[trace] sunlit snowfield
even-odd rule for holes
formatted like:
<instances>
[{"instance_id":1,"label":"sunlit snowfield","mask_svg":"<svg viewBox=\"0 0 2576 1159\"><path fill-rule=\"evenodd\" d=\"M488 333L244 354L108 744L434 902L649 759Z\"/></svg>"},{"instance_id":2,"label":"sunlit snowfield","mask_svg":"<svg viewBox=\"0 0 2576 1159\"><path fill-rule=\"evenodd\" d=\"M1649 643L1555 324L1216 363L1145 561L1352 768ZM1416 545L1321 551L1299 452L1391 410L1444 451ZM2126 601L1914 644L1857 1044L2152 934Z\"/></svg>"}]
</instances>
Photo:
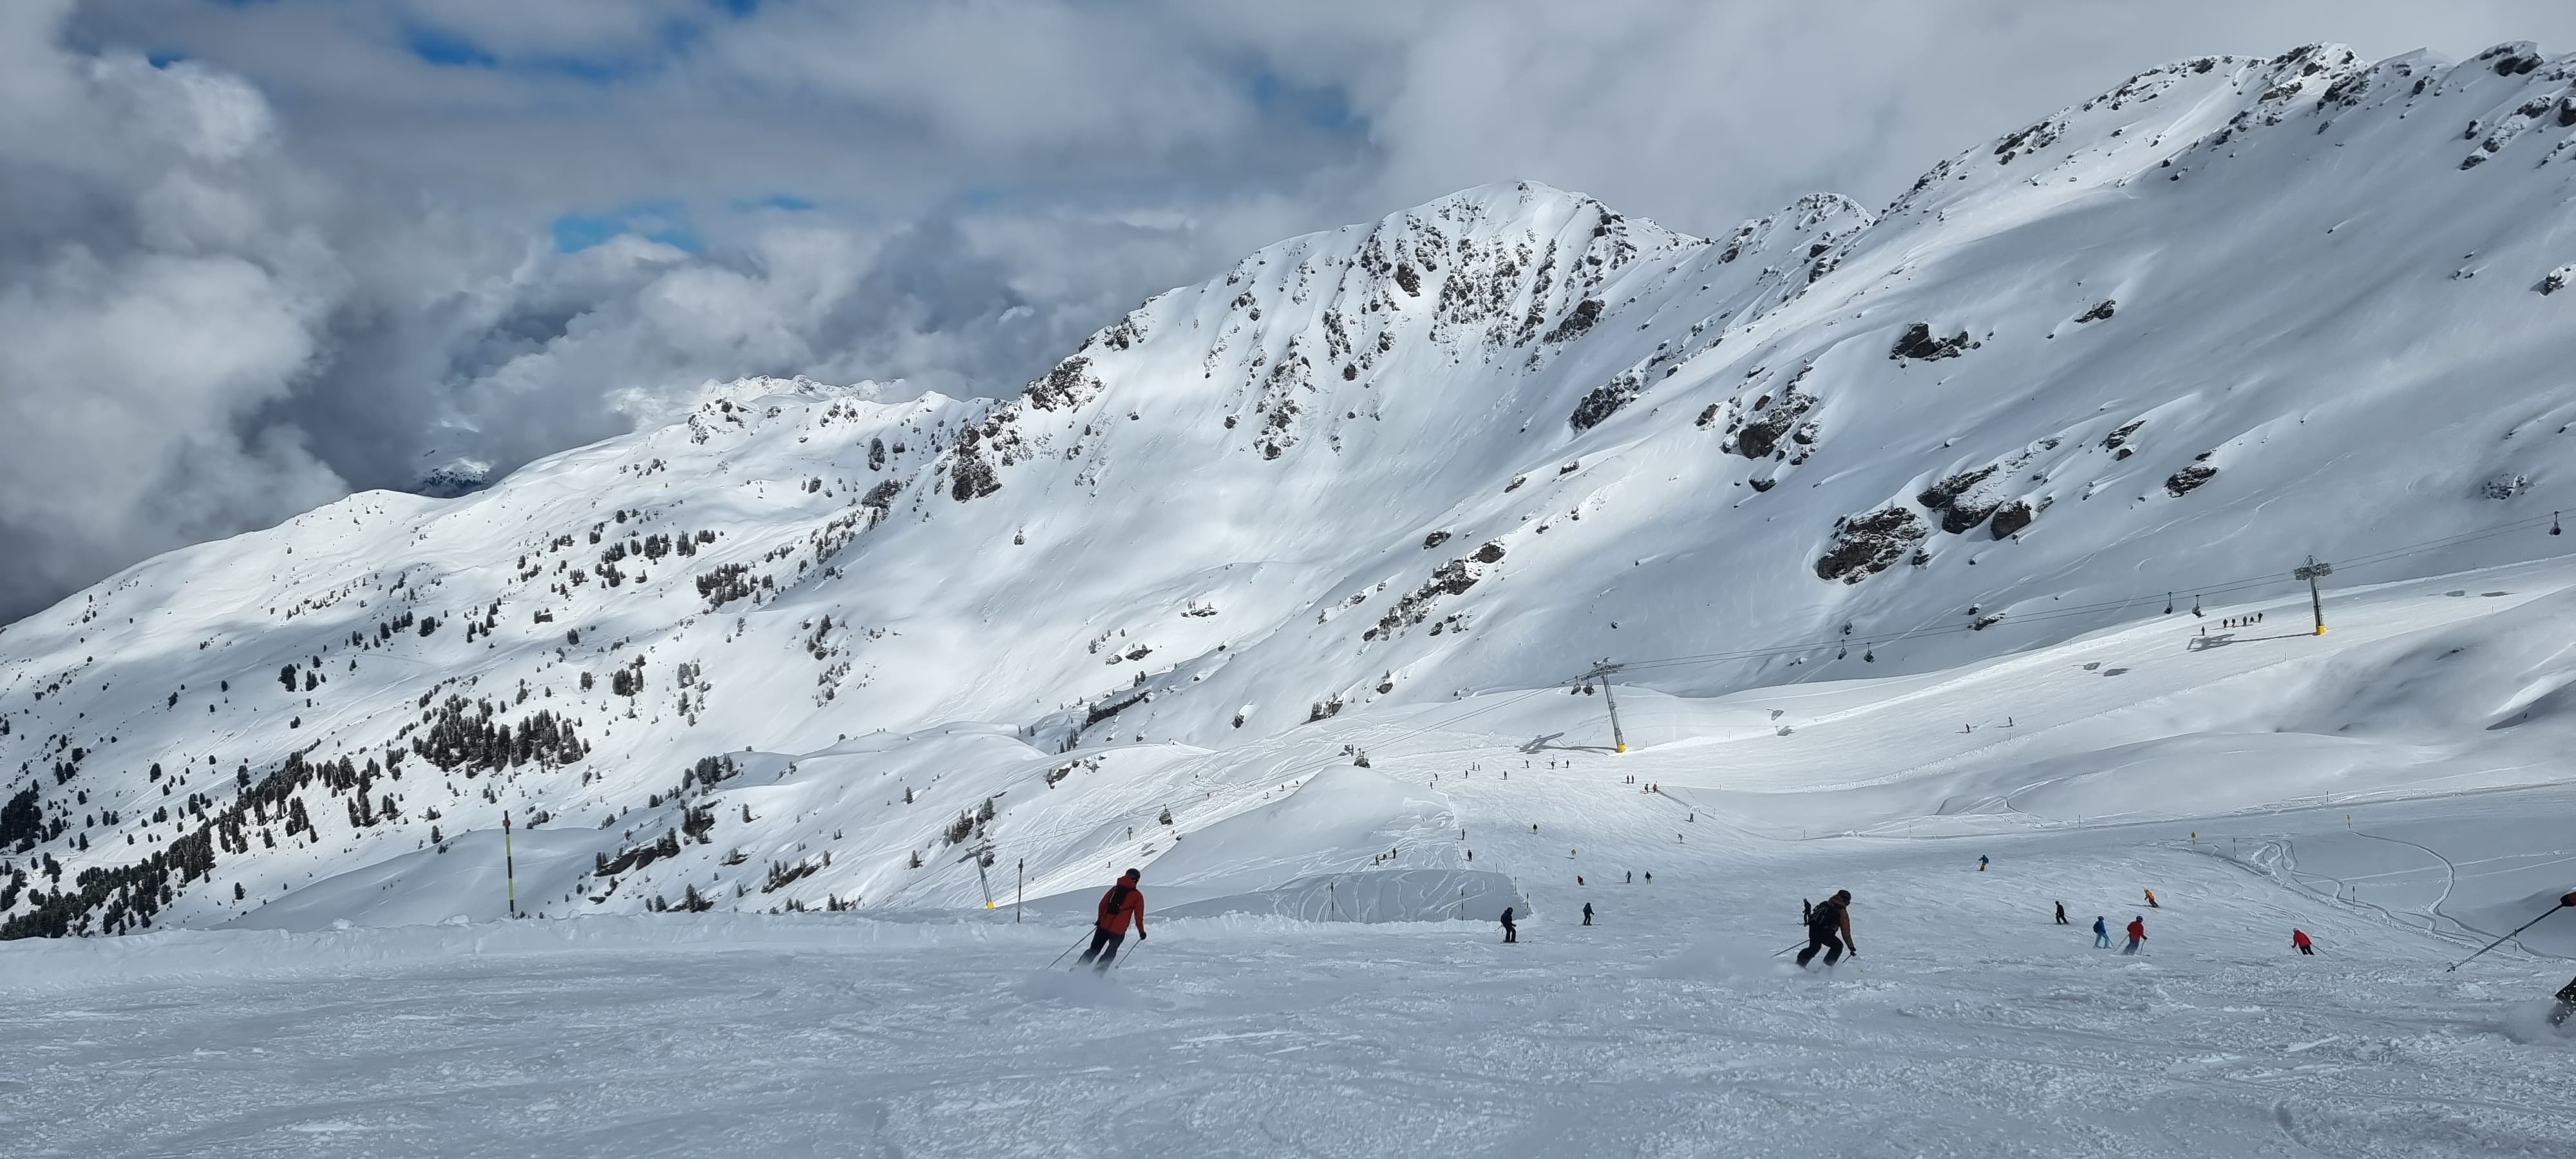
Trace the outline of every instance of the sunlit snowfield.
<instances>
[{"instance_id":1,"label":"sunlit snowfield","mask_svg":"<svg viewBox=\"0 0 2576 1159\"><path fill-rule=\"evenodd\" d=\"M1525 697L1447 731L1475 705L1339 723L1374 759L1308 782L1334 787L1271 825L1181 849L1211 866L1294 862L1335 886L1320 917L1423 894L1500 870L1533 910L1510 947L1489 919L1364 924L1240 913L1168 920L1107 980L1047 965L1077 937L1092 889L1030 907L903 915L652 915L380 928L212 931L0 947L1 1148L14 1155L1845 1155L2547 1155L2576 1153L2576 1111L2563 1098L2576 1044L2546 1031L2546 997L2576 969L2576 917L2560 916L2455 974L2442 968L2576 885L2576 800L2552 754L2515 738L2535 722L2409 740L2386 705L2347 734L2243 729L2245 715L2335 714L2398 687L2419 718L2517 719L2515 706L2458 700L2452 665L2511 666L2558 653L2566 570L2543 565L2354 595L2327 638L2271 629L2212 648L2183 616L1929 677L1749 693L1707 706L1638 696L1626 713L1636 751L1514 751L1513 742L1599 717L1597 698ZM1829 975L1798 975L1774 952L1799 942L1798 903L1849 887L1861 956ZM1222 894L1226 873L1175 860L1145 881L1155 907L1298 909L1309 892ZM2150 940L2139 958L2093 949L2089 922L2145 914ZM450 852L460 911L482 905L479 845ZM2291 954L2294 925L2316 937L2318 957Z\"/></svg>"}]
</instances>

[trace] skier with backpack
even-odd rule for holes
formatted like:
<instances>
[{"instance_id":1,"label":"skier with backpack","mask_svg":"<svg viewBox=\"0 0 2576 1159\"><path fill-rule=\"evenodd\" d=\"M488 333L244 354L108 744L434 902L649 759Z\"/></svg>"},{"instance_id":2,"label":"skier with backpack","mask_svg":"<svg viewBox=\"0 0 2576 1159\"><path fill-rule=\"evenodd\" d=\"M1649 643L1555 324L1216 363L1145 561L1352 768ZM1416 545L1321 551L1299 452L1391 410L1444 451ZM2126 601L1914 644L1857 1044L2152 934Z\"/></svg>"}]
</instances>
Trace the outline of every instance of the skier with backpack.
<instances>
[{"instance_id":1,"label":"skier with backpack","mask_svg":"<svg viewBox=\"0 0 2576 1159\"><path fill-rule=\"evenodd\" d=\"M1583 918L1582 925L1587 926L1593 925L1594 912L1592 904L1588 902L1583 907Z\"/></svg>"},{"instance_id":2,"label":"skier with backpack","mask_svg":"<svg viewBox=\"0 0 2576 1159\"><path fill-rule=\"evenodd\" d=\"M2096 948L2109 948L2111 943L2105 917L2098 915L2092 928L2096 938Z\"/></svg>"},{"instance_id":3,"label":"skier with backpack","mask_svg":"<svg viewBox=\"0 0 2576 1159\"><path fill-rule=\"evenodd\" d=\"M1500 919L1503 935L1502 941L1506 944L1516 944L1517 940L1514 907L1507 907L1502 912Z\"/></svg>"},{"instance_id":4,"label":"skier with backpack","mask_svg":"<svg viewBox=\"0 0 2576 1159\"><path fill-rule=\"evenodd\" d=\"M1147 936L1144 923L1144 904L1138 884L1141 879L1141 870L1131 867L1102 897L1098 905L1094 935L1090 947L1078 958L1078 963L1094 963L1095 972L1105 974L1113 963L1132 921L1140 944Z\"/></svg>"},{"instance_id":5,"label":"skier with backpack","mask_svg":"<svg viewBox=\"0 0 2576 1159\"><path fill-rule=\"evenodd\" d=\"M1824 963L1829 968L1835 965L1848 947L1853 955L1857 956L1856 940L1852 937L1847 909L1853 897L1848 890L1840 890L1824 902L1814 905L1809 911L1807 924L1809 943L1795 958L1800 969L1807 968L1820 950L1824 951Z\"/></svg>"}]
</instances>

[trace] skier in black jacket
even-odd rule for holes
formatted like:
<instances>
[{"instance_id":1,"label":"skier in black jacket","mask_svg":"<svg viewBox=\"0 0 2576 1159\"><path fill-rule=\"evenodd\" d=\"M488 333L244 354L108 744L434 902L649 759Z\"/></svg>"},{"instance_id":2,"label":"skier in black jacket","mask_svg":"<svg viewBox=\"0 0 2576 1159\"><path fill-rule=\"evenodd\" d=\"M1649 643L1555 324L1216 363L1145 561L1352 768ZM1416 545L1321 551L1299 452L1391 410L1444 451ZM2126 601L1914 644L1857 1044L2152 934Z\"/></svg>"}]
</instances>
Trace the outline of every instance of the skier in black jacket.
<instances>
[{"instance_id":1,"label":"skier in black jacket","mask_svg":"<svg viewBox=\"0 0 2576 1159\"><path fill-rule=\"evenodd\" d=\"M1851 933L1847 907L1853 898L1849 890L1839 890L1830 898L1812 908L1808 923L1809 945L1797 955L1796 962L1802 968L1807 967L1821 949L1825 952L1824 961L1828 968L1836 964L1848 946L1853 954L1857 954L1856 942Z\"/></svg>"}]
</instances>

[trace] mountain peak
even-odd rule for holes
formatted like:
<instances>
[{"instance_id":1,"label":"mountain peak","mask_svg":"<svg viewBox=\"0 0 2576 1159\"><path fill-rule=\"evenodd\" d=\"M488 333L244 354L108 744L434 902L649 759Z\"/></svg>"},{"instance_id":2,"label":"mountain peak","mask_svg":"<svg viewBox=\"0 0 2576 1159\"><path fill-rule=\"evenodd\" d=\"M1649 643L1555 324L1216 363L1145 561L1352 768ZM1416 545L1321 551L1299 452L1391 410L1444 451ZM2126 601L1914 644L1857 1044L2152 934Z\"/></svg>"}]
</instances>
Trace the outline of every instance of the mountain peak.
<instances>
[{"instance_id":1,"label":"mountain peak","mask_svg":"<svg viewBox=\"0 0 2576 1159\"><path fill-rule=\"evenodd\" d=\"M368 492L260 532L151 560L0 635L0 845L65 864L64 886L0 902L0 930L48 932L226 921L320 873L418 856L512 808L553 816L554 896L586 912L643 908L692 887L729 904L971 905L959 850L986 806L1040 834L1048 873L1148 853L1087 820L1280 775L1341 712L1409 713L1479 689L1556 689L1607 656L1660 696L1701 697L1755 684L1919 671L2065 638L2213 584L2282 585L2309 553L2365 584L2546 550L2526 505L2557 480L2576 421L2557 385L2570 358L2562 161L2576 132L2563 65L2511 44L2470 62L2360 61L2333 47L2169 65L1949 159L1881 217L1827 193L1703 240L1534 182L1477 187L1350 227L1289 239L1137 307L1009 400L907 398L789 378L710 383L658 428L553 456L454 502ZM2388 550L2468 529L2494 533L2438 556Z\"/></svg>"}]
</instances>

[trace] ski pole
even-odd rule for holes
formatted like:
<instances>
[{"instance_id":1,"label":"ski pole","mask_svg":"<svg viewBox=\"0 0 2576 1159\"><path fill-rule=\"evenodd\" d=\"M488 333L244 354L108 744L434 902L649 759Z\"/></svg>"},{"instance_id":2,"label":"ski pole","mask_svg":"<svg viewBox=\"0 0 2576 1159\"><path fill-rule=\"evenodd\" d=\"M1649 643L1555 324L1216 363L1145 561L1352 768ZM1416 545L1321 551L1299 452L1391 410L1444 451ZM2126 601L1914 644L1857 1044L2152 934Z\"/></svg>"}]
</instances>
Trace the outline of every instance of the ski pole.
<instances>
[{"instance_id":1,"label":"ski pole","mask_svg":"<svg viewBox=\"0 0 2576 1159\"><path fill-rule=\"evenodd\" d=\"M1052 969L1074 950L1082 945L1084 938L1089 935L1088 934L1078 935L1074 943L1049 963L1048 969Z\"/></svg>"},{"instance_id":2,"label":"ski pole","mask_svg":"<svg viewBox=\"0 0 2576 1159\"><path fill-rule=\"evenodd\" d=\"M2560 910L2576 905L2576 891L2560 897L2557 905L2462 960L2447 967L2445 972L2451 972L2508 941Z\"/></svg>"}]
</instances>

